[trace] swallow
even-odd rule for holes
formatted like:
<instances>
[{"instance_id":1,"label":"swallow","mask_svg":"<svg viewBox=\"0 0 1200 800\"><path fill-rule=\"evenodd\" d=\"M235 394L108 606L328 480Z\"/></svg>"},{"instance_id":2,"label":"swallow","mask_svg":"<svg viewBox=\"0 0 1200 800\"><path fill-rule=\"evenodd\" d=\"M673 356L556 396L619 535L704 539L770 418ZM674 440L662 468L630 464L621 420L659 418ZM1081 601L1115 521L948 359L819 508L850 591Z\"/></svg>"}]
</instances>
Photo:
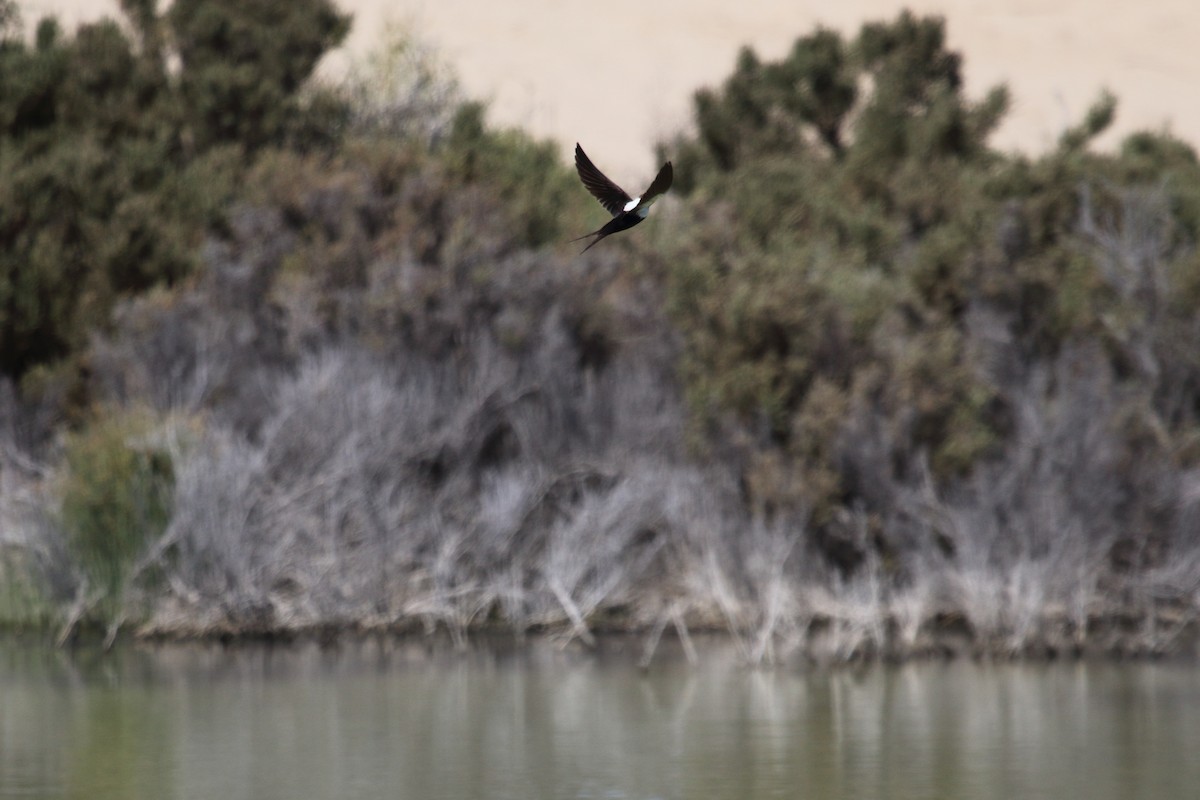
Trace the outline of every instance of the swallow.
<instances>
[{"instance_id":1,"label":"swallow","mask_svg":"<svg viewBox=\"0 0 1200 800\"><path fill-rule=\"evenodd\" d=\"M597 169L577 142L575 152L575 164L581 180L589 192L596 197L613 218L599 229L571 241L577 241L591 237L595 237L581 252L585 252L604 238L612 234L629 229L642 222L648 215L651 205L670 188L673 178L673 169L670 161L664 164L650 185L642 195L632 198L622 189Z\"/></svg>"}]
</instances>

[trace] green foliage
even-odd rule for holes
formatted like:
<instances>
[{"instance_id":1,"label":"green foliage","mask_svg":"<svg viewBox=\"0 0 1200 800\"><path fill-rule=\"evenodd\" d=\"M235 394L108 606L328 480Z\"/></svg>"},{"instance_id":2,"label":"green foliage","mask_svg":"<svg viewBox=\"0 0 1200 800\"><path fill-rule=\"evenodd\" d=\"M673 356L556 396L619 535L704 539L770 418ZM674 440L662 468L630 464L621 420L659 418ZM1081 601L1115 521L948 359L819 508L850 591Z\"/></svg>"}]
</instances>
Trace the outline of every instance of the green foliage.
<instances>
[{"instance_id":1,"label":"green foliage","mask_svg":"<svg viewBox=\"0 0 1200 800\"><path fill-rule=\"evenodd\" d=\"M344 38L350 22L326 0L281 1L181 0L161 13L155 0L124 0L125 26L107 20L83 27L66 37L52 19L40 23L34 46L13 35L0 45L0 373L19 378L62 359L79 359L94 332L105 329L115 302L155 287L174 285L196 270L203 236L228 230L228 214L237 199L252 200L257 191L252 175L267 176L291 154L314 154L304 168L319 170L335 144L350 149L368 173L375 163L422 161L424 167L382 179L394 195L416 173L440 198L452 189L472 207L456 210L440 200L419 210L436 249L457 242L470 249L467 229L481 213L505 221L488 227L502 232L510 247L555 243L576 230L583 199L555 147L514 130L498 131L485 126L481 105L459 105L452 81L441 76L425 53L402 41L374 63L375 77L337 90L311 85L310 78L320 56ZM361 274L363 252L343 248L326 261L309 260L307 267L338 282Z\"/></svg>"},{"instance_id":2,"label":"green foliage","mask_svg":"<svg viewBox=\"0 0 1200 800\"><path fill-rule=\"evenodd\" d=\"M15 629L45 629L55 622L58 615L54 604L48 596L37 566L30 562L34 560L28 551L18 547L0 545L0 628Z\"/></svg>"},{"instance_id":3,"label":"green foliage","mask_svg":"<svg viewBox=\"0 0 1200 800\"><path fill-rule=\"evenodd\" d=\"M53 18L40 21L32 46L15 33L11 7L0 12L6 33L0 41L0 372L18 378L34 367L79 353L94 330L104 327L116 299L162 284L172 285L194 269L202 235L223 218L248 155L268 145L310 147L328 142L345 110L326 94L301 92L321 55L344 37L349 21L324 0L239 3L204 0L177 1L163 17L152 0L126 0L127 27L108 20L81 26L72 38L63 35Z\"/></svg>"},{"instance_id":4,"label":"green foliage","mask_svg":"<svg viewBox=\"0 0 1200 800\"><path fill-rule=\"evenodd\" d=\"M61 515L70 553L86 574L93 590L103 593L102 613L110 618L116 613L132 567L147 545L163 532L171 516L174 476L171 455L146 441L150 426L146 420L130 415L110 415L68 438L62 488Z\"/></svg>"},{"instance_id":5,"label":"green foliage","mask_svg":"<svg viewBox=\"0 0 1200 800\"><path fill-rule=\"evenodd\" d=\"M1005 441L1012 420L1001 391L973 361L965 312L974 305L1007 314L1017 350L1030 360L1049 359L1073 336L1112 337L1114 354L1130 344L1112 329L1127 304L1079 234L1083 197L1108 232L1132 226L1159 258L1183 257L1198 239L1200 171L1192 148L1165 135L1139 134L1126 140L1118 157L1095 156L1087 147L1113 120L1116 101L1106 92L1052 152L1036 160L996 152L986 142L1008 106L1007 91L998 86L976 102L963 96L960 56L946 48L943 21L904 13L891 22L865 25L853 40L822 29L799 40L778 62L764 62L748 48L739 55L733 73L719 89L698 91L694 106L696 131L659 148L676 159L677 190L691 200L671 255L670 310L684 337L683 378L706 440L733 424L746 457L745 485L752 502L767 508L799 501L822 523L835 509L863 502L837 445L851 413L881 421L890 469L901 472L922 453L940 482L964 476ZM1121 187L1151 184L1166 192L1161 222L1133 217Z\"/></svg>"},{"instance_id":6,"label":"green foliage","mask_svg":"<svg viewBox=\"0 0 1200 800\"><path fill-rule=\"evenodd\" d=\"M464 184L481 184L501 202L511 222L516 241L535 247L560 241L567 233L563 223L571 219L573 210L579 208L580 194L574 173L562 165L555 143L536 140L519 130L498 130L487 127L484 119L485 107L478 103L468 101L459 108L452 122L448 137L439 154L453 181Z\"/></svg>"},{"instance_id":7,"label":"green foliage","mask_svg":"<svg viewBox=\"0 0 1200 800\"><path fill-rule=\"evenodd\" d=\"M970 293L961 273L979 228L991 212L980 197L979 182L998 161L985 145L1007 102L1002 89L973 104L961 96L960 57L945 49L943 22L904 14L893 23L867 25L851 43L824 29L798 40L784 60L766 65L746 50L720 92L704 91L696 96L697 137L674 142L683 189L703 205L727 208L727 243L676 259L672 308L687 340L685 375L694 406L709 416L732 412L758 434L759 448L778 449L805 487L798 493L818 511L841 496L835 473L831 409L868 401L898 414L901 408L916 408L916 415L899 433L907 445L932 449L934 466L949 472L964 469L994 441L986 421L954 411L961 404L987 402L987 387L975 386L952 328Z\"/></svg>"},{"instance_id":8,"label":"green foliage","mask_svg":"<svg viewBox=\"0 0 1200 800\"><path fill-rule=\"evenodd\" d=\"M293 137L303 144L320 131L304 125L300 91L325 52L341 43L349 29L350 17L338 13L328 0L175 0L166 16L174 46L181 63L179 82L180 98L193 147L204 149L219 143L235 143L250 150Z\"/></svg>"},{"instance_id":9,"label":"green foliage","mask_svg":"<svg viewBox=\"0 0 1200 800\"><path fill-rule=\"evenodd\" d=\"M350 139L339 154L329 158L286 152L262 158L251 173L249 199L266 222L254 234L260 240L287 242L277 273L263 273L271 301L294 311L291 325L309 319L320 326L306 335L316 342L335 332L370 342L373 348L408 358L419 352L441 358L466 346L465 331L483 328L517 352L538 339L533 325L551 301L571 319L581 340L602 339L606 320L596 293L606 278L568 282L555 253L567 233L583 225L571 212L591 205L590 198L579 196L574 178L556 158L556 149L515 131L498 133L485 130L477 133L479 140L504 140L504 147L471 149L455 138L430 151L420 142L377 138L373 132ZM554 196L563 198L563 207L551 209ZM523 183L518 173L524 164L529 170ZM538 196L539 187L546 187L551 197Z\"/></svg>"},{"instance_id":10,"label":"green foliage","mask_svg":"<svg viewBox=\"0 0 1200 800\"><path fill-rule=\"evenodd\" d=\"M1066 130L1060 137L1059 146L1063 151L1079 151L1110 126L1115 118L1117 103L1115 96L1105 90L1095 103L1089 109L1081 123Z\"/></svg>"}]
</instances>

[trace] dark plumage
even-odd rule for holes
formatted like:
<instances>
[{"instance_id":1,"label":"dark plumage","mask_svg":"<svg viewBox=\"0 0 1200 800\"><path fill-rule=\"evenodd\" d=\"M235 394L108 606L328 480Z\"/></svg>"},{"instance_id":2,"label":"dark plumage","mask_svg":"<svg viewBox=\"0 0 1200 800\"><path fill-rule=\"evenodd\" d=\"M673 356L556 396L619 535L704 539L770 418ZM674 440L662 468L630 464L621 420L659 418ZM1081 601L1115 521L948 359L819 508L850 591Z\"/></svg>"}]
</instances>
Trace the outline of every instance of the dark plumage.
<instances>
[{"instance_id":1,"label":"dark plumage","mask_svg":"<svg viewBox=\"0 0 1200 800\"><path fill-rule=\"evenodd\" d=\"M672 164L668 161L661 169L651 184L641 196L634 199L597 169L577 142L575 153L575 164L581 180L590 193L597 198L613 218L599 229L573 240L577 241L590 237L596 237L581 252L585 252L608 235L629 229L643 221L649 213L650 206L671 187L673 176Z\"/></svg>"}]
</instances>

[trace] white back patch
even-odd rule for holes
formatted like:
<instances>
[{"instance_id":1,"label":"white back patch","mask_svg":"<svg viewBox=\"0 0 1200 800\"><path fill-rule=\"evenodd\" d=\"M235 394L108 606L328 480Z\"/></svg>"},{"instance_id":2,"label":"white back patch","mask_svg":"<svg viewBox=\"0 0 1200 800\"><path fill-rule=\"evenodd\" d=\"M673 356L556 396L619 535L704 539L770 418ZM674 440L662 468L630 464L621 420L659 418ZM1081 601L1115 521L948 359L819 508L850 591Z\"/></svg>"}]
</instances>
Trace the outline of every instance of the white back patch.
<instances>
[{"instance_id":1,"label":"white back patch","mask_svg":"<svg viewBox=\"0 0 1200 800\"><path fill-rule=\"evenodd\" d=\"M636 213L641 219L645 219L648 215L651 207L658 199L658 197L653 198L642 207L638 209Z\"/></svg>"},{"instance_id":2,"label":"white back patch","mask_svg":"<svg viewBox=\"0 0 1200 800\"><path fill-rule=\"evenodd\" d=\"M624 206L623 210L627 212L633 209L637 206L641 199L640 196L632 199Z\"/></svg>"}]
</instances>

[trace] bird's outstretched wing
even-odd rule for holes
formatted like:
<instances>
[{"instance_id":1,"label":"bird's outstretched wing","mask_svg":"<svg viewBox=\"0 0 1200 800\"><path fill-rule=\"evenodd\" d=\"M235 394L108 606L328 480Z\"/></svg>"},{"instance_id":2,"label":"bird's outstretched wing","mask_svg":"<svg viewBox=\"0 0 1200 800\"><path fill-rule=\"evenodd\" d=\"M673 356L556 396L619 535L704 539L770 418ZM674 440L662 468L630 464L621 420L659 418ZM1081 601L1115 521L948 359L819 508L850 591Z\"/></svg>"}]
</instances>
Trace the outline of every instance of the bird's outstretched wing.
<instances>
[{"instance_id":1,"label":"bird's outstretched wing","mask_svg":"<svg viewBox=\"0 0 1200 800\"><path fill-rule=\"evenodd\" d=\"M575 160L577 171L584 185L593 196L597 198L611 215L616 216L622 212L631 199L627 193L598 170L577 142L575 153ZM670 173L668 168L667 186L670 184ZM659 177L655 179L655 185L663 175L660 171Z\"/></svg>"},{"instance_id":2,"label":"bird's outstretched wing","mask_svg":"<svg viewBox=\"0 0 1200 800\"><path fill-rule=\"evenodd\" d=\"M639 205L646 205L653 201L654 199L668 191L673 181L673 171L672 162L666 162L650 185L646 190L641 197Z\"/></svg>"}]
</instances>

